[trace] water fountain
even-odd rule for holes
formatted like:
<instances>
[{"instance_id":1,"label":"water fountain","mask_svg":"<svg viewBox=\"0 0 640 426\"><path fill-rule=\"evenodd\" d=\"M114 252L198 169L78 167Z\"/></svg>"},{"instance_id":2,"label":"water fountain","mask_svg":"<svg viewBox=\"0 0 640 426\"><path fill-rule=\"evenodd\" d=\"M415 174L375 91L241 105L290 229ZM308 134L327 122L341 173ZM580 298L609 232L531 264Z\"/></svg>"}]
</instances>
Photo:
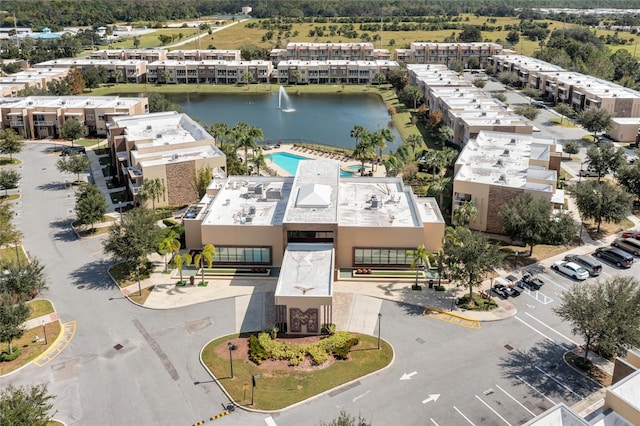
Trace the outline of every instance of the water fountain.
<instances>
[{"instance_id":1,"label":"water fountain","mask_svg":"<svg viewBox=\"0 0 640 426\"><path fill-rule=\"evenodd\" d=\"M279 109L285 112L292 112L296 110L292 107L290 98L283 86L280 86L279 90L278 103L278 109Z\"/></svg>"}]
</instances>

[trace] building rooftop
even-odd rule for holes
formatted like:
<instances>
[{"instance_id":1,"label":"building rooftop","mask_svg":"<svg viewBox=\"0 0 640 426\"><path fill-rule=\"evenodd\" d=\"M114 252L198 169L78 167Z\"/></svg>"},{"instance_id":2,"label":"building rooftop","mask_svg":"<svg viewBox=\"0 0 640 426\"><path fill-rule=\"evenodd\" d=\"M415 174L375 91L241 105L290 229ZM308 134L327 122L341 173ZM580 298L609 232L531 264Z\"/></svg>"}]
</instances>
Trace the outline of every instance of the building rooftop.
<instances>
[{"instance_id":1,"label":"building rooftop","mask_svg":"<svg viewBox=\"0 0 640 426\"><path fill-rule=\"evenodd\" d=\"M214 59L208 60L178 60L168 59L166 60L156 61L149 63L148 67L163 66L170 66L193 65L191 66L200 65L222 65L230 67L247 66L270 66L271 62L267 60L262 60L240 61L235 60L231 61Z\"/></svg>"},{"instance_id":2,"label":"building rooftop","mask_svg":"<svg viewBox=\"0 0 640 426\"><path fill-rule=\"evenodd\" d=\"M552 193L557 179L557 172L553 170L546 170L541 167L529 165L531 160L537 160L548 161L551 149L555 142L554 138L498 132L491 132L481 131L476 138L469 141L463 149L455 164L455 181L477 182L519 188L523 188ZM539 182L549 182L549 184Z\"/></svg>"},{"instance_id":3,"label":"building rooftop","mask_svg":"<svg viewBox=\"0 0 640 426\"><path fill-rule=\"evenodd\" d=\"M105 65L133 65L146 64L147 60L129 59L124 60L112 59L84 59L72 58L70 59L56 59L36 64L35 67L41 68L44 67L71 67L75 65L87 66L90 65L96 66Z\"/></svg>"},{"instance_id":4,"label":"building rooftop","mask_svg":"<svg viewBox=\"0 0 640 426\"><path fill-rule=\"evenodd\" d=\"M127 108L137 104L147 98L120 97L118 96L30 96L22 98L11 98L9 107L14 108L36 108L40 107L47 108L64 108L68 109L89 107L98 109L101 108L111 108L118 107Z\"/></svg>"},{"instance_id":5,"label":"building rooftop","mask_svg":"<svg viewBox=\"0 0 640 426\"><path fill-rule=\"evenodd\" d=\"M517 65L520 69L529 71L550 72L561 72L566 71L561 67L535 58L514 54L508 55L493 55L494 60L499 60Z\"/></svg>"},{"instance_id":6,"label":"building rooftop","mask_svg":"<svg viewBox=\"0 0 640 426\"><path fill-rule=\"evenodd\" d=\"M284 254L275 294L276 298L286 296L313 298L332 296L332 274L334 269L333 264L333 244L321 244L289 243Z\"/></svg>"},{"instance_id":7,"label":"building rooftop","mask_svg":"<svg viewBox=\"0 0 640 426\"><path fill-rule=\"evenodd\" d=\"M448 48L453 47L457 48L458 46L481 47L491 47L491 46L500 48L503 46L497 43L487 42L460 42L454 43L432 42L411 42L410 47L427 46L435 46L439 48Z\"/></svg>"},{"instance_id":8,"label":"building rooftop","mask_svg":"<svg viewBox=\"0 0 640 426\"><path fill-rule=\"evenodd\" d=\"M589 423L574 413L563 403L559 403L545 412L525 424L525 426L588 426Z\"/></svg>"},{"instance_id":9,"label":"building rooftop","mask_svg":"<svg viewBox=\"0 0 640 426\"><path fill-rule=\"evenodd\" d=\"M367 47L374 48L373 43L369 42L363 42L341 43L324 43L302 42L290 42L287 44L287 48L291 48L299 46L302 47Z\"/></svg>"},{"instance_id":10,"label":"building rooftop","mask_svg":"<svg viewBox=\"0 0 640 426\"><path fill-rule=\"evenodd\" d=\"M434 198L416 198L410 188L403 185L401 177L339 177L339 162L335 160L304 160L299 163L298 171L295 177L258 177L234 176L214 181L209 188L220 191L215 197L202 201L209 206L202 210L203 225L274 226L281 226L285 223L324 223L350 227L364 226L405 227L422 227L425 222L444 222Z\"/></svg>"},{"instance_id":11,"label":"building rooftop","mask_svg":"<svg viewBox=\"0 0 640 426\"><path fill-rule=\"evenodd\" d=\"M304 65L305 66L339 66L354 65L363 66L390 66L399 67L399 65L396 61L386 60L328 60L324 61L314 60L299 60L287 60L278 62L278 66L283 65L300 66Z\"/></svg>"}]
</instances>

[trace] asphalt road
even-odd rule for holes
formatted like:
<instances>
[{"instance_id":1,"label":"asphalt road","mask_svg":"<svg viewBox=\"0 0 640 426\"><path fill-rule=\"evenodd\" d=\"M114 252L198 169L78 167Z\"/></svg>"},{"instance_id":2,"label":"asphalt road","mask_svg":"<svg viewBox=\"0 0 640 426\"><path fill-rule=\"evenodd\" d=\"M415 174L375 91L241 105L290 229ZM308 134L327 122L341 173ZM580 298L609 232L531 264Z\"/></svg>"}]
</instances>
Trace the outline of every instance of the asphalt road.
<instances>
[{"instance_id":1,"label":"asphalt road","mask_svg":"<svg viewBox=\"0 0 640 426\"><path fill-rule=\"evenodd\" d=\"M105 274L110 261L104 259L100 238L78 240L70 229L74 203L73 191L65 188L64 181L74 179L60 174L55 168L56 155L46 154L44 145L27 144L20 158L24 161L21 199L18 205L16 222L25 235L24 244L31 256L37 256L46 266L50 290L44 295L53 301L63 322L77 320L77 333L63 353L42 368L31 365L1 380L0 385L48 383L50 392L55 395L56 417L71 425L185 425L208 419L221 411L227 399L199 363L199 352L207 342L219 336L235 332L236 307L233 300L221 300L173 310L156 311L139 308L125 300ZM421 309L385 300L382 305L382 337L390 342L396 350L396 359L388 369L296 407L275 414L251 413L239 410L214 422L220 425L287 425L316 424L333 419L341 410L373 420L374 425L391 424L415 425L522 424L558 402L573 404L598 386L567 367L560 358L565 350L580 342L551 311L561 293L574 284L570 279L548 271L541 276L547 281L542 291L551 301L524 294L514 301L519 313L509 320L483 324L479 331L420 315ZM619 272L605 265L603 277ZM638 274L637 265L623 274Z\"/></svg>"}]
</instances>

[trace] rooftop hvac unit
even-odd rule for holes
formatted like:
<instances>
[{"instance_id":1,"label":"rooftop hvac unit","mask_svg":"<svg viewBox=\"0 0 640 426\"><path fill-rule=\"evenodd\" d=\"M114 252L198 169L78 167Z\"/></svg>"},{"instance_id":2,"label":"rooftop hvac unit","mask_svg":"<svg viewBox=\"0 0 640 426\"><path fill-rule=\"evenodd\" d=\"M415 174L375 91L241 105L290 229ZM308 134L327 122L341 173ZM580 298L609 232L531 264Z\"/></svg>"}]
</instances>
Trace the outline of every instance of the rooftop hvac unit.
<instances>
[{"instance_id":1,"label":"rooftop hvac unit","mask_svg":"<svg viewBox=\"0 0 640 426\"><path fill-rule=\"evenodd\" d=\"M501 155L506 156L508 156L510 152L508 149L505 149Z\"/></svg>"},{"instance_id":2,"label":"rooftop hvac unit","mask_svg":"<svg viewBox=\"0 0 640 426\"><path fill-rule=\"evenodd\" d=\"M280 189L268 189L266 192L266 199L269 200L277 200L281 199L281 193Z\"/></svg>"},{"instance_id":3,"label":"rooftop hvac unit","mask_svg":"<svg viewBox=\"0 0 640 426\"><path fill-rule=\"evenodd\" d=\"M178 154L174 154L171 156L171 160L176 161L174 160L178 160Z\"/></svg>"},{"instance_id":4,"label":"rooftop hvac unit","mask_svg":"<svg viewBox=\"0 0 640 426\"><path fill-rule=\"evenodd\" d=\"M254 194L259 195L259 196L262 195L263 189L262 185L260 184L259 184L254 187Z\"/></svg>"},{"instance_id":5,"label":"rooftop hvac unit","mask_svg":"<svg viewBox=\"0 0 640 426\"><path fill-rule=\"evenodd\" d=\"M251 215L247 215L245 218L245 223L249 223L253 222L253 216Z\"/></svg>"},{"instance_id":6,"label":"rooftop hvac unit","mask_svg":"<svg viewBox=\"0 0 640 426\"><path fill-rule=\"evenodd\" d=\"M498 180L499 180L499 182L507 183L507 178L506 174L501 174Z\"/></svg>"},{"instance_id":7,"label":"rooftop hvac unit","mask_svg":"<svg viewBox=\"0 0 640 426\"><path fill-rule=\"evenodd\" d=\"M512 144L516 144L516 139L511 139L509 143Z\"/></svg>"},{"instance_id":8,"label":"rooftop hvac unit","mask_svg":"<svg viewBox=\"0 0 640 426\"><path fill-rule=\"evenodd\" d=\"M148 130L152 130L152 126L151 125L147 125L146 128Z\"/></svg>"},{"instance_id":9,"label":"rooftop hvac unit","mask_svg":"<svg viewBox=\"0 0 640 426\"><path fill-rule=\"evenodd\" d=\"M256 211L256 207L254 206L250 206L249 209L249 214L251 215L255 215Z\"/></svg>"}]
</instances>

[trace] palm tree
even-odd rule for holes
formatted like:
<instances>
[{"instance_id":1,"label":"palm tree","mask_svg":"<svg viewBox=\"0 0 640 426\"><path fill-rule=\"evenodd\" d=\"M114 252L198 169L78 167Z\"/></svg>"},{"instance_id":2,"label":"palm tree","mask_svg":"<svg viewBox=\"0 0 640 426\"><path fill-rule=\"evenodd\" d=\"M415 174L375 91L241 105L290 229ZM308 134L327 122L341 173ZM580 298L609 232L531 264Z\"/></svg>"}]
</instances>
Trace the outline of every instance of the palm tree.
<instances>
[{"instance_id":1,"label":"palm tree","mask_svg":"<svg viewBox=\"0 0 640 426\"><path fill-rule=\"evenodd\" d=\"M436 175L431 178L428 185L429 187L428 192L433 195L438 194L439 196L439 205L441 209L444 201L444 195L450 182L452 178L441 175Z\"/></svg>"},{"instance_id":2,"label":"palm tree","mask_svg":"<svg viewBox=\"0 0 640 426\"><path fill-rule=\"evenodd\" d=\"M183 278L182 272L184 264L185 265L190 265L192 262L192 258L190 254L186 253L183 254L174 256L173 261L179 271L180 275L180 283L184 283Z\"/></svg>"},{"instance_id":3,"label":"palm tree","mask_svg":"<svg viewBox=\"0 0 640 426\"><path fill-rule=\"evenodd\" d=\"M405 144L412 149L412 151L414 154L414 159L418 148L422 148L424 145L424 139L419 135L413 134L408 137L404 143Z\"/></svg>"},{"instance_id":4,"label":"palm tree","mask_svg":"<svg viewBox=\"0 0 640 426\"><path fill-rule=\"evenodd\" d=\"M158 249L160 253L164 255L165 261L165 272L168 271L167 253L176 253L180 251L181 245L178 239L178 235L174 230L170 230L158 244Z\"/></svg>"},{"instance_id":5,"label":"palm tree","mask_svg":"<svg viewBox=\"0 0 640 426\"><path fill-rule=\"evenodd\" d=\"M154 179L148 179L144 181L140 189L138 195L143 199L149 199L152 201L152 205L154 216L156 212L155 202L160 200L160 198L164 193L166 188L161 179L156 178Z\"/></svg>"},{"instance_id":6,"label":"palm tree","mask_svg":"<svg viewBox=\"0 0 640 426\"><path fill-rule=\"evenodd\" d=\"M392 132L388 129L380 129L373 133L372 136L374 147L378 149L378 159L382 159L382 152L386 146L386 142L393 142L394 136Z\"/></svg>"},{"instance_id":7,"label":"palm tree","mask_svg":"<svg viewBox=\"0 0 640 426\"><path fill-rule=\"evenodd\" d=\"M266 168L266 164L265 159L263 152L261 148L258 148L253 151L253 155L252 162L256 168L256 171L259 176L260 174L260 169L262 168Z\"/></svg>"},{"instance_id":8,"label":"palm tree","mask_svg":"<svg viewBox=\"0 0 640 426\"><path fill-rule=\"evenodd\" d=\"M365 132L356 146L352 156L361 162L361 176L365 175L364 174L364 166L366 161L371 159L375 157L375 148L372 142L371 138L370 133L365 130Z\"/></svg>"},{"instance_id":9,"label":"palm tree","mask_svg":"<svg viewBox=\"0 0 640 426\"><path fill-rule=\"evenodd\" d=\"M427 260L428 256L428 252L425 249L424 245L420 245L414 250L410 250L405 253L412 258L411 269L416 269L415 285L414 283L413 289L418 289L420 288L418 284L419 270L420 267L426 265Z\"/></svg>"},{"instance_id":10,"label":"palm tree","mask_svg":"<svg viewBox=\"0 0 640 426\"><path fill-rule=\"evenodd\" d=\"M401 157L398 153L391 153L387 159L383 161L386 170L387 176L397 176L400 172L405 164Z\"/></svg>"},{"instance_id":11,"label":"palm tree","mask_svg":"<svg viewBox=\"0 0 640 426\"><path fill-rule=\"evenodd\" d=\"M215 139L217 144L221 146L225 139L230 129L226 123L219 122L209 126L208 131Z\"/></svg>"},{"instance_id":12,"label":"palm tree","mask_svg":"<svg viewBox=\"0 0 640 426\"><path fill-rule=\"evenodd\" d=\"M350 133L350 137L355 138L355 145L357 146L360 136L361 138L366 131L366 130L363 126L357 125L355 125L353 129L352 129Z\"/></svg>"},{"instance_id":13,"label":"palm tree","mask_svg":"<svg viewBox=\"0 0 640 426\"><path fill-rule=\"evenodd\" d=\"M457 224L465 226L477 218L478 212L477 208L472 201L465 201L456 208L453 213L453 219Z\"/></svg>"},{"instance_id":14,"label":"palm tree","mask_svg":"<svg viewBox=\"0 0 640 426\"><path fill-rule=\"evenodd\" d=\"M209 268L212 268L213 259L216 255L215 247L211 244L207 244L203 247L202 251L194 256L194 265L200 266L202 279L202 284L204 284L204 261L206 260Z\"/></svg>"},{"instance_id":15,"label":"palm tree","mask_svg":"<svg viewBox=\"0 0 640 426\"><path fill-rule=\"evenodd\" d=\"M244 148L244 162L246 166L248 163L248 149L250 148L255 150L256 146L254 141L250 134L246 133L241 135L237 143L236 148Z\"/></svg>"},{"instance_id":16,"label":"palm tree","mask_svg":"<svg viewBox=\"0 0 640 426\"><path fill-rule=\"evenodd\" d=\"M118 69L113 72L113 76L115 83L119 83L122 78L123 78L123 74L122 70Z\"/></svg>"},{"instance_id":17,"label":"palm tree","mask_svg":"<svg viewBox=\"0 0 640 426\"><path fill-rule=\"evenodd\" d=\"M298 70L296 69L291 72L291 78L295 81L295 85L297 85L301 79L302 77L302 73Z\"/></svg>"},{"instance_id":18,"label":"palm tree","mask_svg":"<svg viewBox=\"0 0 640 426\"><path fill-rule=\"evenodd\" d=\"M250 71L246 71L241 74L242 81L244 81L248 86L251 81L252 81L254 76L253 73L249 72Z\"/></svg>"}]
</instances>

